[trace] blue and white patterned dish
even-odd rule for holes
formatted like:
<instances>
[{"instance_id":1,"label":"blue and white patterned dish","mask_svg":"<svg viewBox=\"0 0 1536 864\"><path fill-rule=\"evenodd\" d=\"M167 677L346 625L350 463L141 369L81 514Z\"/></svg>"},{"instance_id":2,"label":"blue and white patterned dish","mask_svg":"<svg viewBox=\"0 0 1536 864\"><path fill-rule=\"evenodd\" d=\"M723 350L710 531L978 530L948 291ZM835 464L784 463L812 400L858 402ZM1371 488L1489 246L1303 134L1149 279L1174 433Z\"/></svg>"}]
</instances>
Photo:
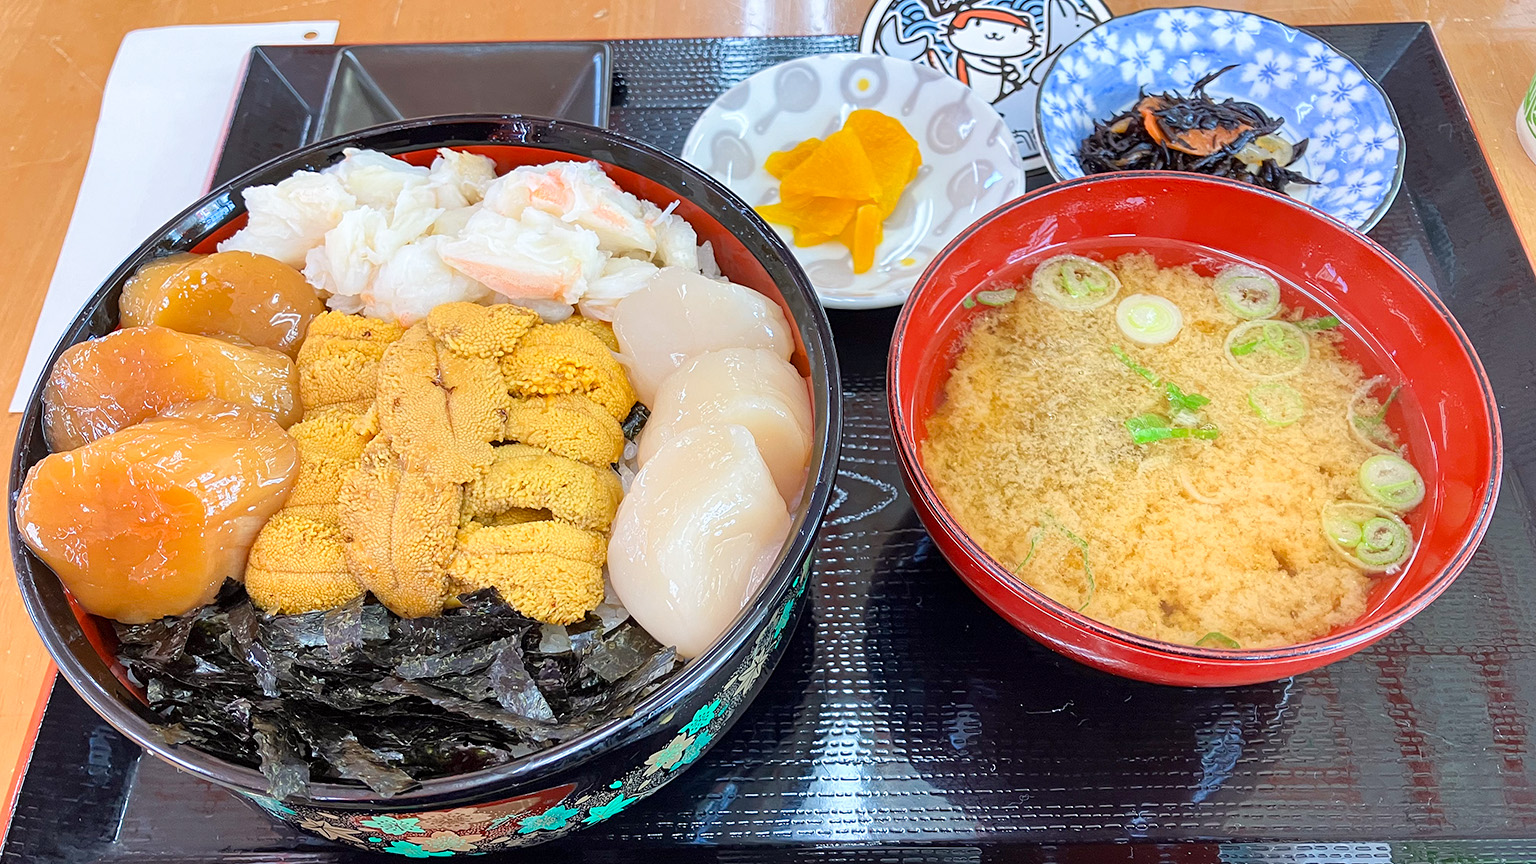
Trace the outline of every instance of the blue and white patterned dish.
<instances>
[{"instance_id":1,"label":"blue and white patterned dish","mask_svg":"<svg viewBox=\"0 0 1536 864\"><path fill-rule=\"evenodd\" d=\"M1037 122L1049 172L1058 180L1084 176L1075 154L1095 122L1132 107L1142 90L1187 92L1194 81L1229 64L1240 65L1207 86L1208 95L1251 102L1286 121L1278 134L1288 140L1312 139L1303 157L1290 167L1319 182L1317 186L1290 185L1287 193L1360 230L1369 230L1385 214L1400 186L1404 163L1403 135L1393 107L1382 90L1357 64L1319 39L1271 19L1242 12L1190 7L1174 9L1150 9L1105 21L1062 51L1044 77L1037 103Z\"/></svg>"}]
</instances>

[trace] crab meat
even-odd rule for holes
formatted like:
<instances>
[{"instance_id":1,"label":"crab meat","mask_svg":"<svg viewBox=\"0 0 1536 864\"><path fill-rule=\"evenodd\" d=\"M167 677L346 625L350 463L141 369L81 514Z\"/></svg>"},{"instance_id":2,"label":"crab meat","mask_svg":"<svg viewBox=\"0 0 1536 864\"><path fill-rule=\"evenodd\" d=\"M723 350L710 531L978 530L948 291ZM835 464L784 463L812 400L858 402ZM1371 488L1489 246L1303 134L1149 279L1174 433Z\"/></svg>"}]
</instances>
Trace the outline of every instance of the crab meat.
<instances>
[{"instance_id":1,"label":"crab meat","mask_svg":"<svg viewBox=\"0 0 1536 864\"><path fill-rule=\"evenodd\" d=\"M438 253L450 267L515 302L524 301L554 301L570 306L580 300L590 284L602 271L603 259L597 235L530 207L516 220L493 210L482 209L468 220L460 237L438 246Z\"/></svg>"},{"instance_id":2,"label":"crab meat","mask_svg":"<svg viewBox=\"0 0 1536 864\"><path fill-rule=\"evenodd\" d=\"M611 254L642 252L649 255L657 250L657 237L647 217L646 203L621 189L596 162L559 162L545 165L519 167L498 178L486 191L485 206L504 216L518 220L530 208L595 233L600 249Z\"/></svg>"}]
</instances>

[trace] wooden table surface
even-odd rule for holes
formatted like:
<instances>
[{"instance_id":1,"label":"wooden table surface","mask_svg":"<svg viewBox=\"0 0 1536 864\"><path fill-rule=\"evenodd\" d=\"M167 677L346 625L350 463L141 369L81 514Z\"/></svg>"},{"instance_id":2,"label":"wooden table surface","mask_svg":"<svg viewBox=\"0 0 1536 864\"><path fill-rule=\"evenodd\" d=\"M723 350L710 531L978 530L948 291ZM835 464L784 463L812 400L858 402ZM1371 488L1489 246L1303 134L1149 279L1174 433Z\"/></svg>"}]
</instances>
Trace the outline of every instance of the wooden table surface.
<instances>
[{"instance_id":1,"label":"wooden table surface","mask_svg":"<svg viewBox=\"0 0 1536 864\"><path fill-rule=\"evenodd\" d=\"M124 32L162 25L332 19L341 21L337 42L508 41L524 40L786 35L856 32L868 7L866 0L738 0L578 0L465 4L438 0L125 0L8 0L0 5L0 116L10 118L1 129L0 261L4 261L7 312L0 324L0 394L9 395L15 385L70 216L90 148L102 87ZM1536 0L1257 0L1218 2L1207 4L1249 10L1299 25L1416 20L1431 22L1528 250L1536 243L1536 168L1517 143L1513 122L1519 101L1536 68ZM5 794L1 819L6 823L53 667L22 608L7 557L0 574L0 787ZM1159 0L1109 0L1114 13L1175 4ZM19 416L9 414L0 425L0 439L12 446Z\"/></svg>"}]
</instances>

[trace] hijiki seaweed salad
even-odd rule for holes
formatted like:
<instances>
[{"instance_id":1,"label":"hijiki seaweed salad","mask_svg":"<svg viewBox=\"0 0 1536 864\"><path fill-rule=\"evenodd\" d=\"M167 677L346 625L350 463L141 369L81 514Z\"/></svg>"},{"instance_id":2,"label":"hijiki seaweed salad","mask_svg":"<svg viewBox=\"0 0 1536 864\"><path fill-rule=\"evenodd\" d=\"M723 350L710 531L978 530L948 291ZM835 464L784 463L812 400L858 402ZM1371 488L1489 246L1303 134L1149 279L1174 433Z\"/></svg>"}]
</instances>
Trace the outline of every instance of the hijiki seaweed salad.
<instances>
[{"instance_id":1,"label":"hijiki seaweed salad","mask_svg":"<svg viewBox=\"0 0 1536 864\"><path fill-rule=\"evenodd\" d=\"M1308 138L1292 144L1275 133L1284 125L1284 118L1271 117L1255 104L1228 99L1218 102L1205 93L1205 87L1236 66L1231 65L1206 75L1194 83L1188 97L1174 93L1142 94L1133 107L1106 120L1095 122L1093 130L1079 146L1078 157L1085 175L1128 170L1175 170L1202 173L1251 183L1283 194L1289 184L1315 185L1315 181L1289 168L1305 155Z\"/></svg>"},{"instance_id":2,"label":"hijiki seaweed salad","mask_svg":"<svg viewBox=\"0 0 1536 864\"><path fill-rule=\"evenodd\" d=\"M43 431L50 453L31 467L14 504L19 534L85 611L113 622L122 669L167 739L261 771L276 798L303 795L309 782L358 783L389 797L427 780L493 767L567 741L624 715L717 640L769 579L805 490L814 430L809 384L792 363L795 333L775 300L726 278L688 220L622 189L598 162L562 161L498 170L488 156L442 148L429 165L354 149L335 165L243 191L250 218L212 254L179 254L147 262L122 289L120 330L68 347L50 372L42 396Z\"/></svg>"}]
</instances>

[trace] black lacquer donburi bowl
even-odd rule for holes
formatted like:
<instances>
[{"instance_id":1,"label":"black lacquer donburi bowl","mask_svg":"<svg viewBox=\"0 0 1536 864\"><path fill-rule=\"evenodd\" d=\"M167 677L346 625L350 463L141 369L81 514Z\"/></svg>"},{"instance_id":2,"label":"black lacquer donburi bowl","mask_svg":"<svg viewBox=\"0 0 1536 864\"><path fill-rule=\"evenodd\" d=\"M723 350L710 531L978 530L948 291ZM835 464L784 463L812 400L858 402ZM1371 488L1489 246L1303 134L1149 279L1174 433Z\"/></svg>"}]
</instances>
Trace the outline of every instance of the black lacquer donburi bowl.
<instances>
[{"instance_id":1,"label":"black lacquer donburi bowl","mask_svg":"<svg viewBox=\"0 0 1536 864\"><path fill-rule=\"evenodd\" d=\"M399 795L386 799L357 784L313 783L303 799L273 800L260 773L184 745L167 744L140 696L113 672L111 626L78 610L54 574L21 543L14 515L15 499L28 469L47 454L41 427L41 384L34 390L21 424L10 473L11 549L25 606L62 674L104 719L144 749L203 779L245 796L274 816L307 831L357 847L417 856L486 852L540 842L616 816L698 759L749 703L777 662L802 606L816 532L834 485L841 425L841 393L829 324L793 254L749 206L702 172L648 145L594 127L525 116L461 115L400 122L326 140L275 159L218 188L155 233L96 292L56 346L50 364L72 344L110 332L118 326L118 299L127 278L150 259L180 251L206 251L244 222L243 188L277 182L300 170L322 168L342 158L345 147L368 148L414 160L428 160L439 146L470 150L495 158L501 171L516 165L575 159L597 159L622 187L663 207L672 204L713 247L724 274L778 301L798 333L794 362L809 377L816 423L807 490L795 508L793 530L768 581L716 644L639 704L633 713L545 751L494 768L425 782Z\"/></svg>"}]
</instances>

